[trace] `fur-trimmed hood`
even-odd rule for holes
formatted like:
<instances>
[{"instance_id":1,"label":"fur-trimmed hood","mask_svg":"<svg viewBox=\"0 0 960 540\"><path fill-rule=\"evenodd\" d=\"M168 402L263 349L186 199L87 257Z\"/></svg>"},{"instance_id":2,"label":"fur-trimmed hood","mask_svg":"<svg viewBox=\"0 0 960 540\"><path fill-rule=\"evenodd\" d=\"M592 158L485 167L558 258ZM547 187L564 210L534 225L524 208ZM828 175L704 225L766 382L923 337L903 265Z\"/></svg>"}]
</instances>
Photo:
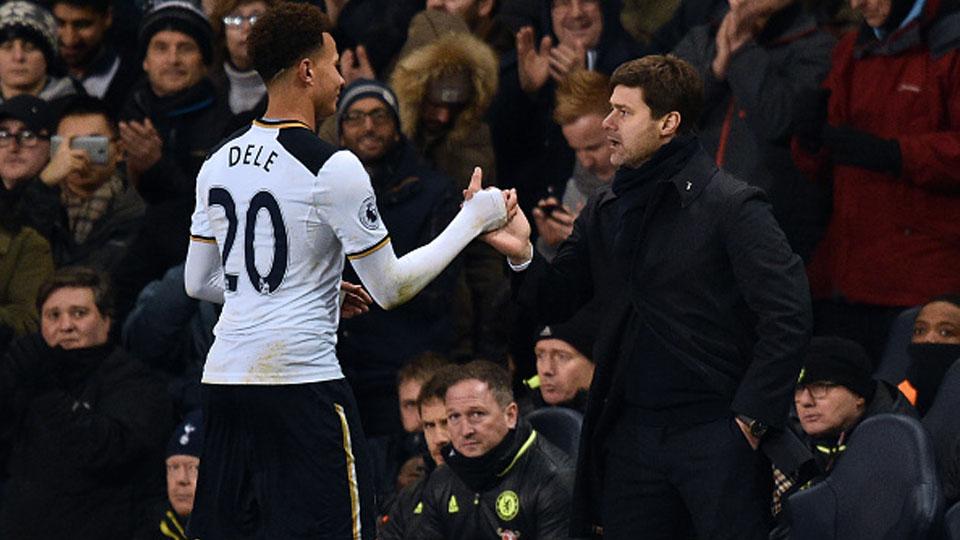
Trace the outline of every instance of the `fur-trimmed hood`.
<instances>
[{"instance_id":1,"label":"fur-trimmed hood","mask_svg":"<svg viewBox=\"0 0 960 540\"><path fill-rule=\"evenodd\" d=\"M458 116L449 137L453 140L462 140L481 123L498 87L498 62L495 52L484 42L468 33L450 33L441 36L431 43L415 49L399 61L391 77L391 86L399 99L402 132L412 140L416 139L419 123L419 111L426 94L427 85L434 77L452 72L463 66L469 67L473 89L473 96L470 103Z\"/></svg>"}]
</instances>

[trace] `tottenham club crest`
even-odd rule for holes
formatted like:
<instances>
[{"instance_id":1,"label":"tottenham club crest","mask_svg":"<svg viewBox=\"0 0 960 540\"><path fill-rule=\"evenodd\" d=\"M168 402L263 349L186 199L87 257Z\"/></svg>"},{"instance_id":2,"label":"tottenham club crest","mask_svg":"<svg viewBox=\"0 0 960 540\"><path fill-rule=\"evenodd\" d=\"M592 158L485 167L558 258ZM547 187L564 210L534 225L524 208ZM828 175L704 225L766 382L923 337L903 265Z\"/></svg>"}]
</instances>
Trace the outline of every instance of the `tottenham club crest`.
<instances>
[{"instance_id":1,"label":"tottenham club crest","mask_svg":"<svg viewBox=\"0 0 960 540\"><path fill-rule=\"evenodd\" d=\"M361 224L367 229L372 231L377 230L380 226L380 219L376 204L375 196L370 196L363 201L359 210L358 217Z\"/></svg>"}]
</instances>

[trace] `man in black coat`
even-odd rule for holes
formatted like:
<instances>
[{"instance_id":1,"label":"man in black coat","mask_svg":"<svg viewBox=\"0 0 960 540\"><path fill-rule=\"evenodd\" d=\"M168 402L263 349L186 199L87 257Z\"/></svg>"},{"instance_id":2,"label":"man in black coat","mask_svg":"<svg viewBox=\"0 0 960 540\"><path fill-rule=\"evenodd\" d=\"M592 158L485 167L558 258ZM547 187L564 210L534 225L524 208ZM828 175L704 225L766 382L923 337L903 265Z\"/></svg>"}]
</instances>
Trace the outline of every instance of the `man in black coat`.
<instances>
[{"instance_id":1,"label":"man in black coat","mask_svg":"<svg viewBox=\"0 0 960 540\"><path fill-rule=\"evenodd\" d=\"M62 268L40 288L37 304L41 315L41 332L16 341L0 361L0 438L11 441L10 472L0 519L0 537L26 539L97 538L127 540L161 493L163 444L170 431L172 414L163 383L148 368L108 342L112 305L104 276L83 268Z\"/></svg>"},{"instance_id":2,"label":"man in black coat","mask_svg":"<svg viewBox=\"0 0 960 540\"><path fill-rule=\"evenodd\" d=\"M702 84L693 67L673 56L649 56L622 64L612 75L612 111L603 122L612 148L611 162L619 167L612 185L591 198L551 265L533 254L527 220L520 212L503 228L484 237L507 257L519 281L519 300L548 323L569 317L602 286L616 285L623 293L610 302L594 354L597 364L583 429L572 520L575 534L589 534L602 525L605 538L673 538L693 532L700 538L765 538L769 529L770 463L755 449L768 443L785 421L811 324L809 292L801 259L791 251L761 191L719 170L692 133L702 106Z\"/></svg>"},{"instance_id":3,"label":"man in black coat","mask_svg":"<svg viewBox=\"0 0 960 540\"><path fill-rule=\"evenodd\" d=\"M547 441L519 417L508 373L502 368L487 361L474 361L465 365L446 368L435 377L441 378L451 444L441 449L446 466L435 469L423 489L422 514L413 537L422 540L440 540L444 539L481 540L490 539L559 540L567 537L574 466L568 456Z\"/></svg>"}]
</instances>

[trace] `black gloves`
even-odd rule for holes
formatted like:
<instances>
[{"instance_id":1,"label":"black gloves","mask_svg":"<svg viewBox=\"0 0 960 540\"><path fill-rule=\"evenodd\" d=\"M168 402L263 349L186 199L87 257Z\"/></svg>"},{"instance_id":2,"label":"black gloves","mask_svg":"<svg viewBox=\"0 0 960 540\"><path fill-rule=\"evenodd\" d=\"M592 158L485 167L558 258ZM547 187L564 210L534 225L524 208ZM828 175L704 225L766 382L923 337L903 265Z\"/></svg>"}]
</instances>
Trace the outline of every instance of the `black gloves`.
<instances>
[{"instance_id":1,"label":"black gloves","mask_svg":"<svg viewBox=\"0 0 960 540\"><path fill-rule=\"evenodd\" d=\"M865 132L846 126L835 127L827 125L822 131L822 143L830 149L835 164L851 165L880 172L887 172L898 175L902 166L902 158L899 144L896 140L880 138Z\"/></svg>"}]
</instances>

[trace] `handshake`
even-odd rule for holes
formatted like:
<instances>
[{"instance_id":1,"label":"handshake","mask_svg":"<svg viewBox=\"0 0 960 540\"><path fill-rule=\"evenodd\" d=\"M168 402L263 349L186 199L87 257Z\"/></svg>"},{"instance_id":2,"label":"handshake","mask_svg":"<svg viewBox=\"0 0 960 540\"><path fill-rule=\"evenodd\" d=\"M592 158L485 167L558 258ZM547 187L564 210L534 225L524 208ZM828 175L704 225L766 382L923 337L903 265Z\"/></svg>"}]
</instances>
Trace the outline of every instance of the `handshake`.
<instances>
[{"instance_id":1,"label":"handshake","mask_svg":"<svg viewBox=\"0 0 960 540\"><path fill-rule=\"evenodd\" d=\"M528 220L518 205L516 190L512 189L503 191L494 187L482 189L482 171L478 166L474 171L467 189L463 191L464 202L462 211L470 213L475 219L481 234L480 238L489 244L502 254L506 256L512 265L517 266L527 263L532 259L533 249L530 239L531 230Z\"/></svg>"}]
</instances>

